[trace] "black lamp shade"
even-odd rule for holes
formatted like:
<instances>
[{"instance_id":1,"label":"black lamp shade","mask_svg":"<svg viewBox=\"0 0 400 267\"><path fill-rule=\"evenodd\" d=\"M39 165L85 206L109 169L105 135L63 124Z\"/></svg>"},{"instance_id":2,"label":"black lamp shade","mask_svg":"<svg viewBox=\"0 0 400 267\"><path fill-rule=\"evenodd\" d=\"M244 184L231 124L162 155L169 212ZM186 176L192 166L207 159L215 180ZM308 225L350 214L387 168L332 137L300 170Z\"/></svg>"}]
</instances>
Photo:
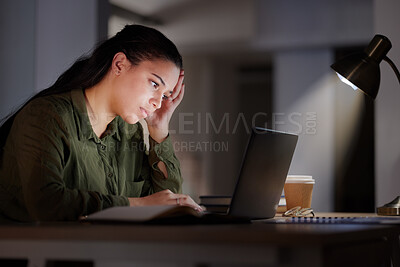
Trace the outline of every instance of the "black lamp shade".
<instances>
[{"instance_id":1,"label":"black lamp shade","mask_svg":"<svg viewBox=\"0 0 400 267\"><path fill-rule=\"evenodd\" d=\"M374 99L376 98L379 89L380 79L380 72L379 63L385 58L387 53L391 49L391 44L388 38L382 35L376 35L374 37L364 52L350 55L334 63L331 67L334 70L344 78L357 87L370 97Z\"/></svg>"},{"instance_id":2,"label":"black lamp shade","mask_svg":"<svg viewBox=\"0 0 400 267\"><path fill-rule=\"evenodd\" d=\"M379 65L375 62L369 59L365 53L357 53L348 56L337 62L330 67L343 77L356 86L366 94L375 100L379 89L380 81L380 72Z\"/></svg>"}]
</instances>

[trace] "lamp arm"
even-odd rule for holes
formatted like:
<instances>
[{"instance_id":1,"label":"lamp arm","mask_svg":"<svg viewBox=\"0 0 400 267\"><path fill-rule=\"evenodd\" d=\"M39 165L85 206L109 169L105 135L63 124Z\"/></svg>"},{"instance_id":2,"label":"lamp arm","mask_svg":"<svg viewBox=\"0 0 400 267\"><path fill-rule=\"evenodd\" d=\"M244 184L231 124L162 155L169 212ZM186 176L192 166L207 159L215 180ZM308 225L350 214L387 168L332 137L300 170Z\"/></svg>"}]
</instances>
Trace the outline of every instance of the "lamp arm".
<instances>
[{"instance_id":1,"label":"lamp arm","mask_svg":"<svg viewBox=\"0 0 400 267\"><path fill-rule=\"evenodd\" d=\"M398 80L400 84L400 75L399 71L395 65L392 60L391 60L386 56L382 59L384 60L389 64L395 73L398 79Z\"/></svg>"}]
</instances>

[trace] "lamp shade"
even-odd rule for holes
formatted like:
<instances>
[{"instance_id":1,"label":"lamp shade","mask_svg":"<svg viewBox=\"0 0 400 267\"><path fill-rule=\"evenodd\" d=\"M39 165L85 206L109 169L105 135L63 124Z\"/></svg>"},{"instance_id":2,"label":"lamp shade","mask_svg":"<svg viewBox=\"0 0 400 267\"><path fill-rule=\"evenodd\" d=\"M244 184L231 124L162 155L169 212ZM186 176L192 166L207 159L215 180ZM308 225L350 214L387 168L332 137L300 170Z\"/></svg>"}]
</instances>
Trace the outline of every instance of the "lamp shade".
<instances>
[{"instance_id":1,"label":"lamp shade","mask_svg":"<svg viewBox=\"0 0 400 267\"><path fill-rule=\"evenodd\" d=\"M372 98L375 99L379 90L380 78L380 71L379 64L386 56L386 55L392 46L388 38L382 35L375 35L368 46L363 52L350 55L338 61L331 65L331 68L337 72L342 77Z\"/></svg>"}]
</instances>

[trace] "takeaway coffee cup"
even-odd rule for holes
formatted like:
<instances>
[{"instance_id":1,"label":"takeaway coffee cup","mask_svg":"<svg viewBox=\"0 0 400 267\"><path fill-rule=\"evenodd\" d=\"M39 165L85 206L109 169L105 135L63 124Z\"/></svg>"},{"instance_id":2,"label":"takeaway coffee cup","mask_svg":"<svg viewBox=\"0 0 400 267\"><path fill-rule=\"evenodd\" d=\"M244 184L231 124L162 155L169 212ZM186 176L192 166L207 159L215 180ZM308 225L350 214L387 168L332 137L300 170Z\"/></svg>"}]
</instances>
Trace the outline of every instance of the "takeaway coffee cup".
<instances>
[{"instance_id":1,"label":"takeaway coffee cup","mask_svg":"<svg viewBox=\"0 0 400 267\"><path fill-rule=\"evenodd\" d=\"M285 183L284 188L286 202L287 210L288 210L294 207L299 206L302 208L311 208L312 194L313 188L315 181L312 176L302 175L288 175Z\"/></svg>"}]
</instances>

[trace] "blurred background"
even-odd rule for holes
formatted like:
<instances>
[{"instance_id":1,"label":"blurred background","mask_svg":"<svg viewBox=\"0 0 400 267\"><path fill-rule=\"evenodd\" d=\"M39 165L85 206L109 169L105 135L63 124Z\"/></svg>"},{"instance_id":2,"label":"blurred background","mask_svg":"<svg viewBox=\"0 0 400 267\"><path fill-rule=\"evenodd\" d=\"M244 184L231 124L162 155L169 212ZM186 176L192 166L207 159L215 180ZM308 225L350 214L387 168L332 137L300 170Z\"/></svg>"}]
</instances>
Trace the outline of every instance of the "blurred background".
<instances>
[{"instance_id":1,"label":"blurred background","mask_svg":"<svg viewBox=\"0 0 400 267\"><path fill-rule=\"evenodd\" d=\"M0 53L0 116L4 117L33 94L49 86L81 55L87 53L100 41L115 34L126 24L137 23L157 28L173 41L182 53L184 61L186 91L184 100L175 113L171 123L171 134L177 155L181 162L184 179L184 191L198 201L198 195L213 194L232 195L250 128L258 126L291 132L300 136L289 173L311 175L316 179L312 207L318 211L360 211L371 212L400 194L400 144L398 137L400 126L400 87L393 72L386 63L381 64L381 88L376 101L372 102L360 92L354 92L339 81L329 66L337 59L346 54L362 50L377 32L391 39L393 47L388 55L398 67L400 62L400 19L398 15L400 4L399 0L303 0L121 0L0 0L0 28L1 32Z\"/></svg>"}]
</instances>

